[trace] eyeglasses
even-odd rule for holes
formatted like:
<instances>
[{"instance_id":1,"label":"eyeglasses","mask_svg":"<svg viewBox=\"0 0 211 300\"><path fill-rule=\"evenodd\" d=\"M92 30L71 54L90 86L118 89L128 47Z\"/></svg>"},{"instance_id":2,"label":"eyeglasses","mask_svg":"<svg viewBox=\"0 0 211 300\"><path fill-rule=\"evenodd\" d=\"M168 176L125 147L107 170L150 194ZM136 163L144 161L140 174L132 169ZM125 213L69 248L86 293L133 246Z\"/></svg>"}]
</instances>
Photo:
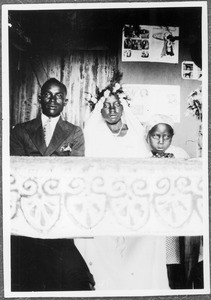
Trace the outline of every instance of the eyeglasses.
<instances>
[{"instance_id":1,"label":"eyeglasses","mask_svg":"<svg viewBox=\"0 0 211 300\"><path fill-rule=\"evenodd\" d=\"M152 137L152 138L156 140L160 140L161 136L165 142L166 141L167 141L171 139L173 137L171 135L165 134L162 135L158 134L154 134L150 136Z\"/></svg>"}]
</instances>

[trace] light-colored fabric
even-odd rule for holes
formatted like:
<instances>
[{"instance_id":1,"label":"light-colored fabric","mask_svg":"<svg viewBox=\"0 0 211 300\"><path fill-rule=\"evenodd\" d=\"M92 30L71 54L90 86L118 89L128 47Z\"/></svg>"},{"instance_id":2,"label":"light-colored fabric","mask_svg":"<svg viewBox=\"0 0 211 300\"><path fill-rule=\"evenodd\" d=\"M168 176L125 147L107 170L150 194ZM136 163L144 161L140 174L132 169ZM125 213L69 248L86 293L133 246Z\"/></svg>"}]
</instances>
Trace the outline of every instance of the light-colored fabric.
<instances>
[{"instance_id":1,"label":"light-colored fabric","mask_svg":"<svg viewBox=\"0 0 211 300\"><path fill-rule=\"evenodd\" d=\"M92 239L76 239L75 243L88 265L96 283L96 290L151 289L169 289L167 277L165 243L165 238L161 237L148 236L136 237L111 237L95 237ZM144 127L135 119L126 103L122 102L124 114L122 120L128 126L128 130L125 136L113 136L112 133L101 116L101 109L104 102L100 100L97 104L92 114L90 119L86 125L84 133L85 135L86 156L95 157L150 157L151 154L147 148L144 136Z\"/></svg>"},{"instance_id":2,"label":"light-colored fabric","mask_svg":"<svg viewBox=\"0 0 211 300\"><path fill-rule=\"evenodd\" d=\"M46 146L48 146L50 142L52 137L57 123L60 117L60 116L48 118L50 117L48 117L42 113L41 116L42 123L44 135L44 139L45 139Z\"/></svg>"},{"instance_id":3,"label":"light-colored fabric","mask_svg":"<svg viewBox=\"0 0 211 300\"><path fill-rule=\"evenodd\" d=\"M174 123L172 118L166 115L158 114L154 115L152 115L145 124L144 126L145 128L145 134L146 138L149 132L155 125L162 124L167 124L172 127L173 130L174 128Z\"/></svg>"},{"instance_id":4,"label":"light-colored fabric","mask_svg":"<svg viewBox=\"0 0 211 300\"><path fill-rule=\"evenodd\" d=\"M201 262L203 259L203 241L202 243L203 240L201 236L200 243L199 253L199 257L198 261Z\"/></svg>"},{"instance_id":5,"label":"light-colored fabric","mask_svg":"<svg viewBox=\"0 0 211 300\"><path fill-rule=\"evenodd\" d=\"M140 289L169 289L165 261L165 237L145 236L136 238L134 237L99 237L91 239L75 239L75 243L78 249L80 249L82 255L85 259L92 274L93 274L96 283L95 290L117 290Z\"/></svg>"},{"instance_id":6,"label":"light-colored fabric","mask_svg":"<svg viewBox=\"0 0 211 300\"><path fill-rule=\"evenodd\" d=\"M51 126L51 118L48 118L48 119L45 123L43 127L44 137L46 145L47 146L48 146L52 137L53 133Z\"/></svg>"},{"instance_id":7,"label":"light-colored fabric","mask_svg":"<svg viewBox=\"0 0 211 300\"><path fill-rule=\"evenodd\" d=\"M96 104L95 108L85 126L84 132L85 140L85 156L90 157L134 157L146 158L152 156L147 146L146 142L144 138L144 129L140 122L133 116L130 109L125 101L122 101L123 109L123 114L122 119L123 123L127 124L128 129L127 133L124 137L118 136L113 135L101 115L101 110L103 106L103 102L102 99Z\"/></svg>"},{"instance_id":8,"label":"light-colored fabric","mask_svg":"<svg viewBox=\"0 0 211 300\"><path fill-rule=\"evenodd\" d=\"M51 124L52 132L54 132L56 126L58 121L59 121L60 115L59 116L50 118L51 120ZM49 117L48 117L42 113L41 114L42 125L44 126L44 124L48 121Z\"/></svg>"},{"instance_id":9,"label":"light-colored fabric","mask_svg":"<svg viewBox=\"0 0 211 300\"><path fill-rule=\"evenodd\" d=\"M180 262L179 242L179 237L166 237L166 264L179 264ZM172 153L176 159L188 159L189 157L189 156L185 150L179 147L174 146L170 145L166 150L165 152L168 153Z\"/></svg>"},{"instance_id":10,"label":"light-colored fabric","mask_svg":"<svg viewBox=\"0 0 211 300\"><path fill-rule=\"evenodd\" d=\"M166 237L166 263L169 264L179 264L180 262L180 258L179 241L179 237L174 236L172 237Z\"/></svg>"},{"instance_id":11,"label":"light-colored fabric","mask_svg":"<svg viewBox=\"0 0 211 300\"><path fill-rule=\"evenodd\" d=\"M122 236L132 234L136 237L146 235L170 235L196 236L203 235L204 230L203 223L203 191L201 187L203 175L202 160L152 159L111 158L109 159L80 157L83 153L81 130L75 134L77 128L62 122L60 128L67 126L65 132L73 132L72 137L66 138L61 131L56 131L57 136L62 138L48 151L53 157L45 156L46 147L42 147L36 136L30 146L28 152L22 152L18 146L18 142L13 142L14 148L20 156L10 156L10 173L11 179L10 186L11 230L12 234L42 238L57 238L101 236ZM14 133L17 140L20 136L20 132L24 134L24 149L26 149L30 127L21 127ZM33 157L24 155L35 152L37 156ZM72 147L72 151L68 151L68 144ZM71 155L65 160L63 155ZM72 153L79 157L71 157ZM195 209L196 199L198 211ZM162 182L165 183L165 191L163 187ZM79 142L72 146L77 139ZM168 212L171 206L171 213Z\"/></svg>"},{"instance_id":12,"label":"light-colored fabric","mask_svg":"<svg viewBox=\"0 0 211 300\"><path fill-rule=\"evenodd\" d=\"M171 145L170 144L169 148L167 148L165 152L167 153L171 153L173 154L175 158L182 159L189 159L189 155L188 154L185 150L180 147L175 146Z\"/></svg>"}]
</instances>

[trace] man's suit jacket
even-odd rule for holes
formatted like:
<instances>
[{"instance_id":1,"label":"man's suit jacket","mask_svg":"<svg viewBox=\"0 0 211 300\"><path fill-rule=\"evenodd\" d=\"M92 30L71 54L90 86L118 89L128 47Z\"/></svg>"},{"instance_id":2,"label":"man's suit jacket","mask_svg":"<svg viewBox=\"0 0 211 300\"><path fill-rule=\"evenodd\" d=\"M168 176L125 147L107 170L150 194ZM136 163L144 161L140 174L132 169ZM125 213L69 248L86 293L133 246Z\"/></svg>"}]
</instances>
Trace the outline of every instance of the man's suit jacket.
<instances>
[{"instance_id":1,"label":"man's suit jacket","mask_svg":"<svg viewBox=\"0 0 211 300\"><path fill-rule=\"evenodd\" d=\"M71 239L40 239L18 236L11 236L11 291L56 291L79 290L90 290L94 285L93 277L88 268L83 258ZM41 116L38 116L36 119L17 125L12 129L10 139L10 154L17 156L84 156L84 138L82 130L77 126L65 121L60 118L56 126L49 146L47 148L44 139L44 135L42 127Z\"/></svg>"},{"instance_id":2,"label":"man's suit jacket","mask_svg":"<svg viewBox=\"0 0 211 300\"><path fill-rule=\"evenodd\" d=\"M40 114L37 118L27 122L21 124L17 124L11 131L10 138L10 155L21 156L84 156L84 137L81 128L61 119L60 117L54 131L50 144L46 147Z\"/></svg>"}]
</instances>

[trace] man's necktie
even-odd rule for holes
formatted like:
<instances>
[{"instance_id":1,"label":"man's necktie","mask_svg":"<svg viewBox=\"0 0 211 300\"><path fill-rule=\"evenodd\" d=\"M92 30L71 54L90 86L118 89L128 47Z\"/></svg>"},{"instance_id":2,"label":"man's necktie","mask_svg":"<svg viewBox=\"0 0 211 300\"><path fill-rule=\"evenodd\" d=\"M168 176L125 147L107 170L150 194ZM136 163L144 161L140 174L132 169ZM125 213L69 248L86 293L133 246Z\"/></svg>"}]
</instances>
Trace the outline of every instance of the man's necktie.
<instances>
[{"instance_id":1,"label":"man's necktie","mask_svg":"<svg viewBox=\"0 0 211 300\"><path fill-rule=\"evenodd\" d=\"M48 118L48 119L44 125L43 129L44 133L44 135L46 146L48 146L52 137L52 133L51 122L51 118Z\"/></svg>"}]
</instances>

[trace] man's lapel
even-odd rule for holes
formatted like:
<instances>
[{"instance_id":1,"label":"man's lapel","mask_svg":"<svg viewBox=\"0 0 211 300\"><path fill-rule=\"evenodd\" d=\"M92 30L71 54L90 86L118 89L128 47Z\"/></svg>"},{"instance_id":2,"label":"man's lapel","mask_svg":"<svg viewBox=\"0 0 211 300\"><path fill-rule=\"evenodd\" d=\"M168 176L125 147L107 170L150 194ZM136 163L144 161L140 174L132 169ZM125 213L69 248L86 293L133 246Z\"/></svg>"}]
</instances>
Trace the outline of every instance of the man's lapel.
<instances>
[{"instance_id":1,"label":"man's lapel","mask_svg":"<svg viewBox=\"0 0 211 300\"><path fill-rule=\"evenodd\" d=\"M43 129L42 127L41 116L39 116L31 122L29 127L27 129L29 135L32 141L41 154L44 155L44 154L46 150L46 146L44 138Z\"/></svg>"},{"instance_id":2,"label":"man's lapel","mask_svg":"<svg viewBox=\"0 0 211 300\"><path fill-rule=\"evenodd\" d=\"M70 134L69 127L67 127L65 122L60 117L55 128L52 138L49 145L46 150L44 154L46 156L48 156L52 154L63 142Z\"/></svg>"}]
</instances>

